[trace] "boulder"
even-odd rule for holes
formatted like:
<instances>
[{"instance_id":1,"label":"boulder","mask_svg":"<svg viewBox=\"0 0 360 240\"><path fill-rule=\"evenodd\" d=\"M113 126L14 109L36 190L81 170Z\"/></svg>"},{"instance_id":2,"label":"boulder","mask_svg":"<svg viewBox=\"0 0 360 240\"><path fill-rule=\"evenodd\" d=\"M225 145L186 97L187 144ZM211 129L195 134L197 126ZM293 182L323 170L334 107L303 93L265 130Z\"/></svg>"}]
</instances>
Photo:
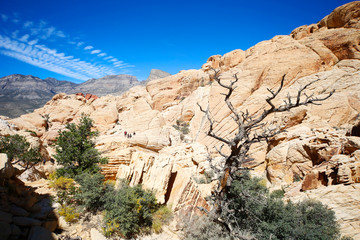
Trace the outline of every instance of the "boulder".
<instances>
[{"instance_id":1,"label":"boulder","mask_svg":"<svg viewBox=\"0 0 360 240\"><path fill-rule=\"evenodd\" d=\"M101 233L97 230L97 229L93 228L90 230L91 240L106 240L107 238Z\"/></svg>"},{"instance_id":2,"label":"boulder","mask_svg":"<svg viewBox=\"0 0 360 240\"><path fill-rule=\"evenodd\" d=\"M6 154L4 153L0 153L0 178L10 178L14 175L15 171L11 164L11 163L8 158Z\"/></svg>"},{"instance_id":3,"label":"boulder","mask_svg":"<svg viewBox=\"0 0 360 240\"><path fill-rule=\"evenodd\" d=\"M0 222L5 223L10 223L13 221L12 217L14 216L11 214L6 212L0 211Z\"/></svg>"},{"instance_id":4,"label":"boulder","mask_svg":"<svg viewBox=\"0 0 360 240\"><path fill-rule=\"evenodd\" d=\"M16 225L15 224L11 224L11 235L15 236L15 238L19 237L22 233L21 229Z\"/></svg>"},{"instance_id":5,"label":"boulder","mask_svg":"<svg viewBox=\"0 0 360 240\"><path fill-rule=\"evenodd\" d=\"M43 223L42 222L36 219L28 217L13 217L13 220L14 224L18 225L19 226L25 227L26 226L39 226Z\"/></svg>"},{"instance_id":6,"label":"boulder","mask_svg":"<svg viewBox=\"0 0 360 240\"><path fill-rule=\"evenodd\" d=\"M56 236L51 232L47 229L43 227L37 226L33 226L30 231L28 238L28 240L47 240L56 239Z\"/></svg>"},{"instance_id":7,"label":"boulder","mask_svg":"<svg viewBox=\"0 0 360 240\"><path fill-rule=\"evenodd\" d=\"M21 181L28 182L40 180L40 179L45 178L45 174L44 173L39 171L36 167L32 167L26 170L21 174L18 177Z\"/></svg>"},{"instance_id":8,"label":"boulder","mask_svg":"<svg viewBox=\"0 0 360 240\"><path fill-rule=\"evenodd\" d=\"M0 239L5 240L9 239L9 237L12 233L12 229L10 224L9 223L1 222L0 220Z\"/></svg>"},{"instance_id":9,"label":"boulder","mask_svg":"<svg viewBox=\"0 0 360 240\"><path fill-rule=\"evenodd\" d=\"M21 216L25 217L29 216L29 212L22 208L15 205L11 205L10 210L11 214L15 215L16 216Z\"/></svg>"}]
</instances>

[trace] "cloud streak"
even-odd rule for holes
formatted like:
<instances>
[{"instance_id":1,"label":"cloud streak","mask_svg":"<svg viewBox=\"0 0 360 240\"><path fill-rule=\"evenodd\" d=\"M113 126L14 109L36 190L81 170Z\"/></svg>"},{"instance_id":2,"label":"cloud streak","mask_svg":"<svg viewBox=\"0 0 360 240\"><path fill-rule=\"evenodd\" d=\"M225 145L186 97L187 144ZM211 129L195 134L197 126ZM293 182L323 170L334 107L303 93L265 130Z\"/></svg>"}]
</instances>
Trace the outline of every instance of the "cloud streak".
<instances>
[{"instance_id":1,"label":"cloud streak","mask_svg":"<svg viewBox=\"0 0 360 240\"><path fill-rule=\"evenodd\" d=\"M72 38L62 31L53 26L51 26L45 21L33 22L35 21L22 21L17 13L10 16L4 14L0 14L0 19L5 22L11 23L17 27L11 30L0 31L0 54L4 55L35 66L69 77L80 80L87 80L91 78L99 78L108 75L115 75L124 72L125 68L135 67L125 63L112 56L108 56L108 54L99 49L94 49L94 46L85 43L77 38ZM61 43L66 52L73 52L72 55L47 46L57 42ZM78 51L76 55L85 55L86 61L74 57L74 51Z\"/></svg>"},{"instance_id":2,"label":"cloud streak","mask_svg":"<svg viewBox=\"0 0 360 240\"><path fill-rule=\"evenodd\" d=\"M11 39L8 37L0 35L0 53L38 67L80 80L87 80L94 77L99 78L108 75L112 75L116 74L116 70L109 67L90 63L76 59L72 56L67 56L63 53L59 53L54 49L47 48L46 46L40 45L30 45L30 44Z\"/></svg>"}]
</instances>

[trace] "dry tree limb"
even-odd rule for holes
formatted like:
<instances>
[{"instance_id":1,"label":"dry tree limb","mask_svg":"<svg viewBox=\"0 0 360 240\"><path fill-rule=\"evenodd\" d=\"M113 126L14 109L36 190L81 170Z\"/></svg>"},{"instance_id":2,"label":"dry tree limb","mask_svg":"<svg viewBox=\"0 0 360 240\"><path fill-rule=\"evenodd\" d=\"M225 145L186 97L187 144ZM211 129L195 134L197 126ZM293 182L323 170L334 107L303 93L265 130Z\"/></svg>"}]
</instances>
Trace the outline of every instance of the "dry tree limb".
<instances>
[{"instance_id":1,"label":"dry tree limb","mask_svg":"<svg viewBox=\"0 0 360 240\"><path fill-rule=\"evenodd\" d=\"M223 212L231 216L227 209L228 204L224 198L228 192L233 181L238 178L239 171L248 170L243 164L252 160L249 155L249 150L252 144L263 141L273 137L277 134L281 132L280 128L269 128L265 120L269 115L273 113L289 111L291 109L312 104L317 106L321 102L329 98L334 94L335 90L330 91L323 97L319 97L312 93L309 96L305 91L312 85L321 79L317 79L308 83L304 86L299 88L298 92L293 96L288 94L282 105L277 106L272 102L279 94L282 90L285 82L286 75L283 75L279 87L275 90L267 89L270 94L265 100L269 107L263 111L260 115L250 114L248 110L242 111L235 109L230 99L236 88L235 84L239 81L238 74L233 75L234 79L228 84L223 83L220 78L220 70L213 69L214 73L214 80L222 87L228 91L221 94L225 96L224 100L231 113L231 117L237 125L237 131L234 137L230 139L222 137L215 133L215 121L210 113L209 106L205 110L198 102L197 104L202 112L205 114L209 122L209 127L207 135L223 143L220 148L215 148L226 161L219 171L218 167L212 166L212 169L220 173L217 178L219 185L218 189L214 192L211 198L214 204L215 220L222 223L227 230L233 229L233 223L230 222L229 218L220 220ZM230 150L230 154L225 154L221 151L224 145L228 146ZM226 187L220 185L226 181ZM259 134L258 129L264 127Z\"/></svg>"}]
</instances>

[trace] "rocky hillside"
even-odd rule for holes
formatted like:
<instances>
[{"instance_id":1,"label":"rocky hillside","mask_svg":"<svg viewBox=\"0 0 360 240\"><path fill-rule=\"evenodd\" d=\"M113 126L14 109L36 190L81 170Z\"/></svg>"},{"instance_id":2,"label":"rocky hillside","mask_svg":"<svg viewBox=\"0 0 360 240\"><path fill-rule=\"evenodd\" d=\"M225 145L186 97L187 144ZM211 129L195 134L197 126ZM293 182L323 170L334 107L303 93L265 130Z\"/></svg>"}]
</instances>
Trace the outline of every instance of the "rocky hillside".
<instances>
[{"instance_id":1,"label":"rocky hillside","mask_svg":"<svg viewBox=\"0 0 360 240\"><path fill-rule=\"evenodd\" d=\"M111 75L96 79L91 79L83 83L78 84L67 81L60 81L54 78L47 78L43 80L37 77L29 75L14 74L0 78L0 115L11 117L17 117L23 114L31 112L35 109L41 107L57 93L65 93L69 94L82 93L88 93L99 96L104 96L108 94L120 95L132 87L140 84L136 77L129 75L122 74L120 75ZM171 75L161 70L152 70L148 79L156 79Z\"/></svg>"},{"instance_id":2,"label":"rocky hillside","mask_svg":"<svg viewBox=\"0 0 360 240\"><path fill-rule=\"evenodd\" d=\"M71 82L63 81L59 81L53 78L48 78L44 80L40 79L40 78L29 75L15 74L0 78L0 115L3 115L11 117L19 116L19 115L33 111L33 110L42 106L57 93L67 91L72 89L77 85Z\"/></svg>"},{"instance_id":3,"label":"rocky hillside","mask_svg":"<svg viewBox=\"0 0 360 240\"><path fill-rule=\"evenodd\" d=\"M54 142L59 131L67 122L76 122L83 113L89 114L101 134L97 139L97 148L110 159L107 165L102 166L103 172L108 179L118 180L125 178L132 184L142 183L144 187L154 191L159 201L170 205L178 217L182 213L197 211L196 206L209 207L204 199L217 183L211 182L204 173L210 167L207 158L212 157L216 162L222 160L215 149L221 143L206 135L209 125L206 117L200 110L197 103L208 109L216 123L214 130L220 136L226 138L233 135L238 127L231 117L231 113L224 101L224 89L213 81L213 68L220 70L220 77L224 83L230 83L236 73L239 80L230 100L237 111L247 110L252 114L259 114L270 107L264 99L270 94L268 89L277 89L284 74L285 82L282 90L273 103L279 105L290 96L296 96L298 89L312 81L318 80L308 88L308 94L313 93L320 97L335 89L334 94L320 105L308 105L286 112L272 115L266 120L287 131L265 142L257 144L250 150L254 160L246 165L254 169L253 173L266 179L271 189L284 189L287 198L295 201L307 198L316 199L326 204L334 210L343 234L360 240L360 213L358 207L360 203L360 118L360 1L341 6L317 23L297 28L289 35L278 36L258 44L244 51L239 49L222 55L211 56L201 69L182 71L175 75L151 81L145 86L135 86L120 96L106 96L96 99L73 95L57 94L43 107L23 116L7 121L20 129L34 131L40 140L43 149L50 155L54 153ZM188 124L189 134L172 127L182 121ZM50 129L46 130L42 114L49 114ZM133 133L131 138L124 137L124 132Z\"/></svg>"}]
</instances>

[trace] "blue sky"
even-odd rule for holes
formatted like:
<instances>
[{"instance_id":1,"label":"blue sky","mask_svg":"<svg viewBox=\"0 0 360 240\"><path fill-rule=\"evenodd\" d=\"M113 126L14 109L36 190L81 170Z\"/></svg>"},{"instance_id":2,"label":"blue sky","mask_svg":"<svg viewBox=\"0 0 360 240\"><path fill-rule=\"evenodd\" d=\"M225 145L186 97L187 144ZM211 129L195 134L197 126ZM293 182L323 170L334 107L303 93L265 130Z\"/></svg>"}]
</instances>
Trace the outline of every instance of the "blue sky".
<instances>
[{"instance_id":1,"label":"blue sky","mask_svg":"<svg viewBox=\"0 0 360 240\"><path fill-rule=\"evenodd\" d=\"M276 35L287 35L298 26L317 22L337 7L351 1L332 0L274 1L243 1L227 0L217 1L209 0L205 1L171 0L166 1L146 0L33 0L0 0L0 77L17 73L37 76L41 78L52 77L62 80L67 80L79 83L91 78L97 78L114 74L131 74L142 80L146 79L152 67L175 74L181 70L192 69L199 69L211 55L224 54L235 49L245 50L261 41L270 39Z\"/></svg>"}]
</instances>

